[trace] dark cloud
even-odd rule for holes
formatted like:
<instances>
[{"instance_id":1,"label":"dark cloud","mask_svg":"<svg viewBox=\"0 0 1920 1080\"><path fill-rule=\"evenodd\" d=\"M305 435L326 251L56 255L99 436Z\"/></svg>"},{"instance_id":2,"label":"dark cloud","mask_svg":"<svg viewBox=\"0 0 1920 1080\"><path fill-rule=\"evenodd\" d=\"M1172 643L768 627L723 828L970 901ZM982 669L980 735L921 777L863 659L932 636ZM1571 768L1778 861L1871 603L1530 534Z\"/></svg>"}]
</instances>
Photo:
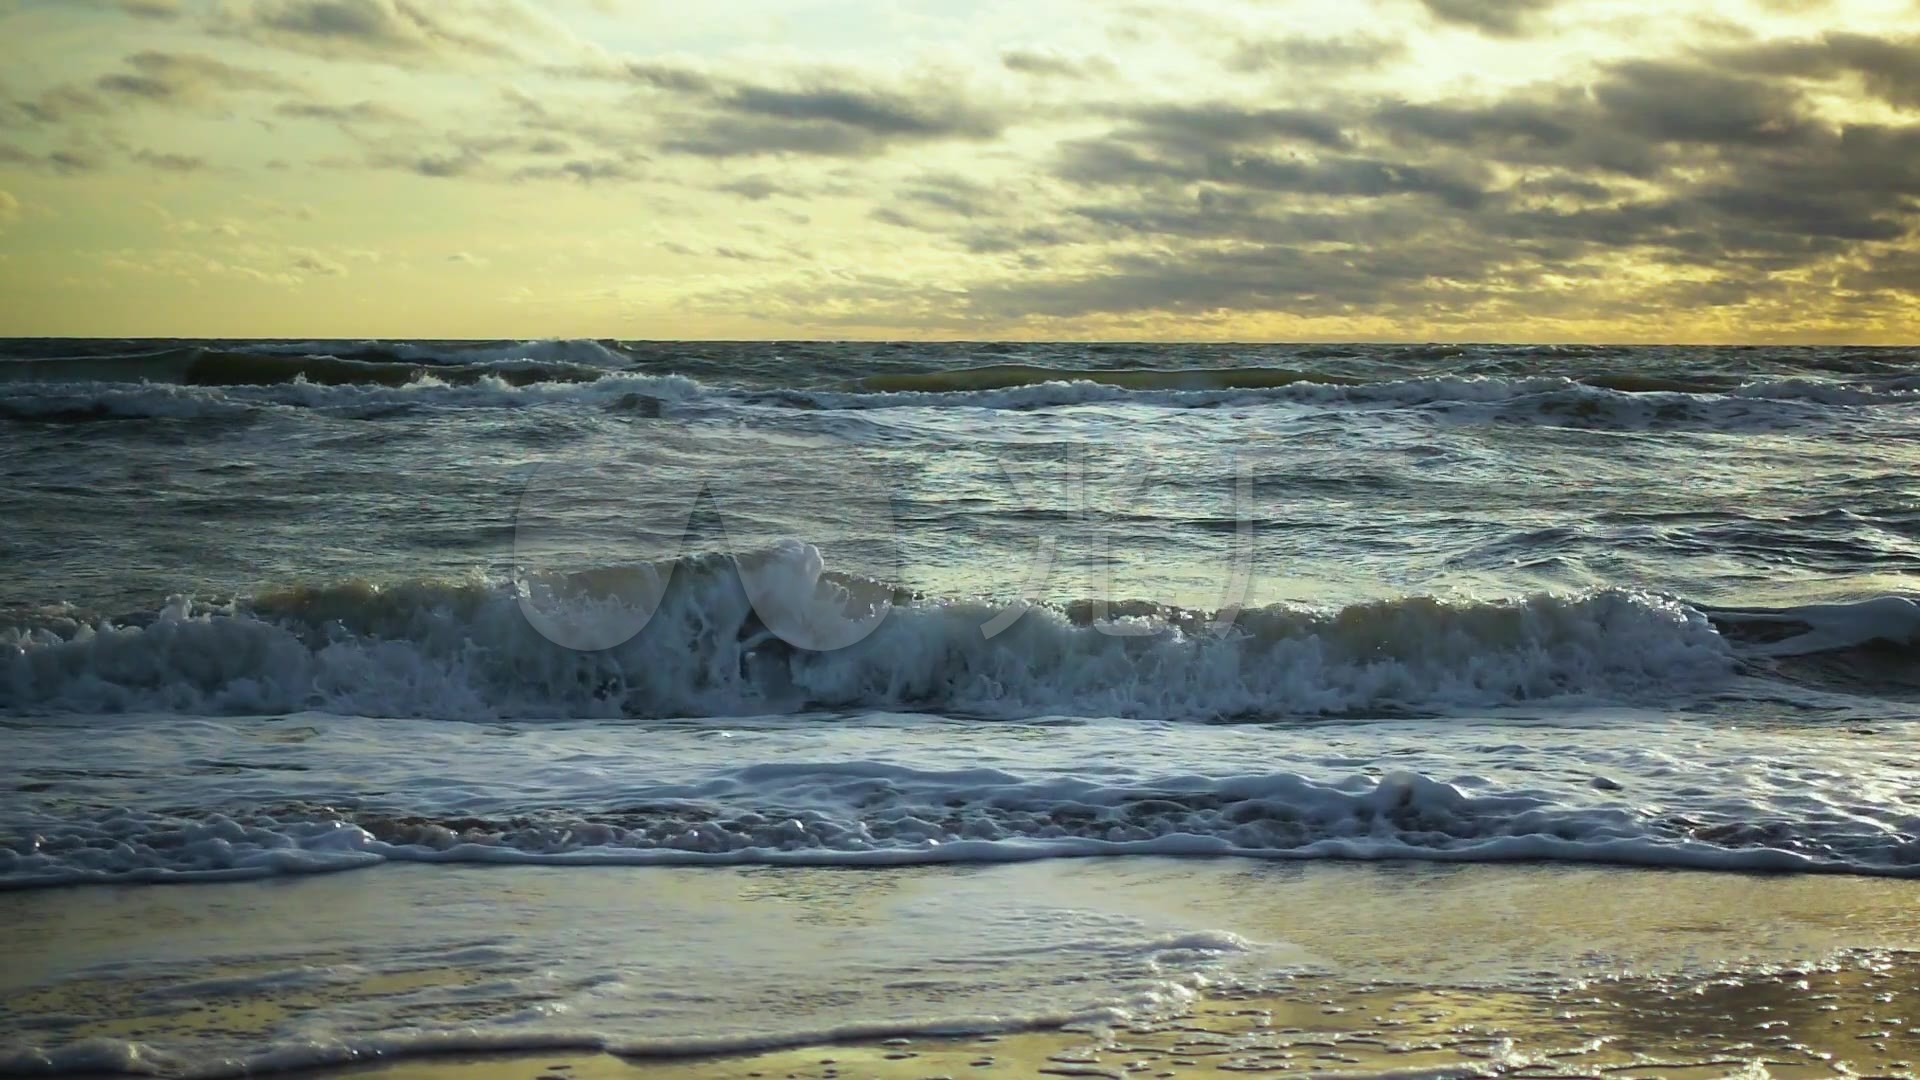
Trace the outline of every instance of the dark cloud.
<instances>
[{"instance_id":1,"label":"dark cloud","mask_svg":"<svg viewBox=\"0 0 1920 1080\"><path fill-rule=\"evenodd\" d=\"M105 157L94 150L80 147L71 147L44 152L33 152L12 144L0 144L0 165L5 165L48 170L60 175L73 175L98 171L105 166Z\"/></svg>"},{"instance_id":2,"label":"dark cloud","mask_svg":"<svg viewBox=\"0 0 1920 1080\"><path fill-rule=\"evenodd\" d=\"M1138 138L1164 146L1198 148L1283 141L1299 142L1327 148L1343 148L1350 142L1339 121L1324 113L1294 108L1253 109L1217 103L1195 105L1138 107L1125 112L1138 128Z\"/></svg>"},{"instance_id":3,"label":"dark cloud","mask_svg":"<svg viewBox=\"0 0 1920 1080\"><path fill-rule=\"evenodd\" d=\"M1439 236L1378 250L1354 249L1337 250L1282 244L1202 248L1121 255L1096 272L970 288L966 298L977 313L994 319L1173 312L1189 316L1252 311L1279 311L1307 315L1354 314L1398 304L1418 305L1429 310L1480 300L1496 289L1514 287L1535 279L1539 272L1518 262L1510 267L1454 238ZM1439 274L1453 275L1450 280L1436 281Z\"/></svg>"},{"instance_id":4,"label":"dark cloud","mask_svg":"<svg viewBox=\"0 0 1920 1080\"><path fill-rule=\"evenodd\" d=\"M17 100L0 112L0 123L15 118L5 126L17 126L21 123L60 124L81 117L105 115L111 111L109 105L99 95L78 86L64 85L48 89L33 99Z\"/></svg>"},{"instance_id":5,"label":"dark cloud","mask_svg":"<svg viewBox=\"0 0 1920 1080\"><path fill-rule=\"evenodd\" d=\"M613 73L654 88L686 94L710 94L716 91L716 81L708 76L694 71L669 65L638 61L631 61L611 69ZM604 76L609 72L604 69L586 69L575 73Z\"/></svg>"},{"instance_id":6,"label":"dark cloud","mask_svg":"<svg viewBox=\"0 0 1920 1080\"><path fill-rule=\"evenodd\" d=\"M1293 109L1252 110L1222 105L1139 108L1126 113L1133 122L1105 138L1065 143L1058 175L1072 183L1088 186L1180 185L1202 183L1237 188L1318 196L1370 199L1398 195L1428 194L1458 208L1477 206L1484 196L1482 184L1466 166L1399 161L1337 151L1352 149L1353 141L1339 121L1325 114ZM1310 148L1316 155L1302 158L1289 146Z\"/></svg>"},{"instance_id":7,"label":"dark cloud","mask_svg":"<svg viewBox=\"0 0 1920 1080\"><path fill-rule=\"evenodd\" d=\"M1037 249L1069 245L1079 241L1068 227L1054 225L1006 226L996 225L982 228L970 228L959 234L958 239L965 250L975 254L1031 253Z\"/></svg>"},{"instance_id":8,"label":"dark cloud","mask_svg":"<svg viewBox=\"0 0 1920 1080\"><path fill-rule=\"evenodd\" d=\"M1771 82L1679 63L1644 61L1618 65L1592 92L1608 116L1624 130L1663 142L1775 145L1803 140L1814 127L1804 114L1804 102L1798 91Z\"/></svg>"},{"instance_id":9,"label":"dark cloud","mask_svg":"<svg viewBox=\"0 0 1920 1080\"><path fill-rule=\"evenodd\" d=\"M408 114L374 101L362 101L349 104L335 104L313 101L285 101L276 106L274 112L279 116L297 119L308 119L345 125L366 124L409 124L414 121Z\"/></svg>"},{"instance_id":10,"label":"dark cloud","mask_svg":"<svg viewBox=\"0 0 1920 1080\"><path fill-rule=\"evenodd\" d=\"M292 268L308 273L330 276L345 276L348 272L345 266L316 252L298 249L291 252L289 261Z\"/></svg>"},{"instance_id":11,"label":"dark cloud","mask_svg":"<svg viewBox=\"0 0 1920 1080\"><path fill-rule=\"evenodd\" d=\"M1859 33L1833 32L1816 39L1759 43L1710 51L1704 55L1714 64L1764 76L1790 76L1801 79L1827 81L1850 76L1859 79L1867 91L1893 105L1920 109L1920 36L1882 38Z\"/></svg>"},{"instance_id":12,"label":"dark cloud","mask_svg":"<svg viewBox=\"0 0 1920 1080\"><path fill-rule=\"evenodd\" d=\"M577 155L565 139L508 129L472 135L453 134L424 146L410 129L396 129L385 133L360 136L368 151L362 159L334 162L339 168L361 164L372 168L400 171L434 179L458 179L506 182L561 180L586 184L633 181L642 178L647 156L636 153Z\"/></svg>"},{"instance_id":13,"label":"dark cloud","mask_svg":"<svg viewBox=\"0 0 1920 1080\"><path fill-rule=\"evenodd\" d=\"M657 146L664 151L716 158L787 154L829 157L870 157L899 145L950 140L985 141L999 136L1011 122L1008 114L971 101L949 83L926 80L912 86L878 86L845 72L816 76L812 81L789 86L721 78L687 68L630 60L616 65L570 70L574 75L632 83L665 97L655 110ZM528 103L529 114L553 119L539 103ZM630 143L630 131L614 137Z\"/></svg>"},{"instance_id":14,"label":"dark cloud","mask_svg":"<svg viewBox=\"0 0 1920 1080\"><path fill-rule=\"evenodd\" d=\"M735 88L707 100L708 109L682 120L661 144L666 150L711 157L728 157L786 153L826 156L872 156L896 144L945 140L986 140L1001 133L1005 120L962 100L930 91L917 95L877 90L835 87L791 90L749 85Z\"/></svg>"},{"instance_id":15,"label":"dark cloud","mask_svg":"<svg viewBox=\"0 0 1920 1080\"><path fill-rule=\"evenodd\" d=\"M170 20L178 17L183 9L180 0L68 0L72 3L84 3L91 7L108 9L136 17L158 21Z\"/></svg>"},{"instance_id":16,"label":"dark cloud","mask_svg":"<svg viewBox=\"0 0 1920 1080\"><path fill-rule=\"evenodd\" d=\"M100 157L90 151L77 149L70 149L51 152L44 159L55 171L64 175L92 172L101 169L104 163Z\"/></svg>"},{"instance_id":17,"label":"dark cloud","mask_svg":"<svg viewBox=\"0 0 1920 1080\"><path fill-rule=\"evenodd\" d=\"M1243 41L1236 45L1229 58L1229 66L1243 72L1270 70L1300 70L1315 72L1350 69L1374 69L1405 55L1407 50L1403 42L1369 36L1355 36L1342 38L1292 37Z\"/></svg>"},{"instance_id":18,"label":"dark cloud","mask_svg":"<svg viewBox=\"0 0 1920 1080\"><path fill-rule=\"evenodd\" d=\"M1076 59L1043 52L1016 49L1003 52L1000 57L1004 67L1017 73L1040 78L1058 78L1078 80L1112 77L1118 72L1111 60L1098 56Z\"/></svg>"},{"instance_id":19,"label":"dark cloud","mask_svg":"<svg viewBox=\"0 0 1920 1080\"><path fill-rule=\"evenodd\" d=\"M598 182L627 181L636 179L641 175L632 161L614 158L576 159L553 165L534 165L521 167L513 175L516 180L562 179L588 184Z\"/></svg>"},{"instance_id":20,"label":"dark cloud","mask_svg":"<svg viewBox=\"0 0 1920 1080\"><path fill-rule=\"evenodd\" d=\"M1057 176L1080 186L1184 184L1206 181L1271 186L1281 182L1281 174L1301 175L1322 168L1313 162L1289 161L1275 155L1301 148L1322 152L1349 148L1353 142L1338 117L1303 109L1260 109L1218 103L1175 106L1149 106L1113 109L1127 121L1104 137L1062 143Z\"/></svg>"},{"instance_id":21,"label":"dark cloud","mask_svg":"<svg viewBox=\"0 0 1920 1080\"><path fill-rule=\"evenodd\" d=\"M232 0L219 10L218 33L324 57L362 59L412 66L478 58L517 56L516 41L553 39L553 27L533 9L514 0Z\"/></svg>"},{"instance_id":22,"label":"dark cloud","mask_svg":"<svg viewBox=\"0 0 1920 1080\"><path fill-rule=\"evenodd\" d=\"M881 223L903 228L916 229L922 228L921 224L914 218L896 209L889 207L879 207L870 211L868 215L870 219Z\"/></svg>"},{"instance_id":23,"label":"dark cloud","mask_svg":"<svg viewBox=\"0 0 1920 1080\"><path fill-rule=\"evenodd\" d=\"M181 173L195 172L203 170L207 167L207 162L203 157L141 149L134 152L132 156L135 161L161 171Z\"/></svg>"},{"instance_id":24,"label":"dark cloud","mask_svg":"<svg viewBox=\"0 0 1920 1080\"><path fill-rule=\"evenodd\" d=\"M285 91L295 89L294 84L269 72L233 65L206 55L148 50L126 56L121 69L97 77L89 87L66 83L52 87L30 99L17 99L0 106L0 126L31 124L58 125L111 116L118 107L134 103L174 107L200 107L212 105L226 94L257 91Z\"/></svg>"},{"instance_id":25,"label":"dark cloud","mask_svg":"<svg viewBox=\"0 0 1920 1080\"><path fill-rule=\"evenodd\" d=\"M761 201L777 195L789 194L783 188L765 176L751 175L723 183L717 186L716 190L738 195L751 201Z\"/></svg>"},{"instance_id":26,"label":"dark cloud","mask_svg":"<svg viewBox=\"0 0 1920 1080\"><path fill-rule=\"evenodd\" d=\"M148 50L128 56L125 61L128 70L107 74L96 80L94 86L100 93L162 105L194 105L207 103L223 92L256 91L283 91L296 88L289 81L270 73L234 65L200 54Z\"/></svg>"},{"instance_id":27,"label":"dark cloud","mask_svg":"<svg viewBox=\"0 0 1920 1080\"><path fill-rule=\"evenodd\" d=\"M1491 102L1390 103L1377 107L1366 121L1373 132L1403 150L1417 153L1444 150L1517 165L1542 166L1647 179L1656 176L1672 160L1673 150L1640 134L1623 130L1600 111L1587 91L1555 88L1540 97L1523 96Z\"/></svg>"},{"instance_id":28,"label":"dark cloud","mask_svg":"<svg viewBox=\"0 0 1920 1080\"><path fill-rule=\"evenodd\" d=\"M1578 119L1549 103L1521 100L1500 102L1482 107L1441 104L1394 103L1383 107L1374 114L1373 121L1393 136L1414 138L1461 146L1509 143L1556 149L1572 143L1578 136Z\"/></svg>"},{"instance_id":29,"label":"dark cloud","mask_svg":"<svg viewBox=\"0 0 1920 1080\"><path fill-rule=\"evenodd\" d=\"M1120 108L1109 133L1062 144L1053 173L1085 199L1072 207L1071 243L1103 245L1100 257L1065 273L969 285L962 316L984 320L1267 311L1316 316L1378 315L1422 318L1651 318L1676 306L1780 305L1808 279L1846 281L1848 288L1886 292L1920 288L1920 261L1906 255L1920 226L1920 123L1839 123L1824 117L1801 83L1858 74L1865 62L1837 60L1823 38L1816 63L1767 42L1667 61L1634 61L1603 66L1586 87L1561 83L1519 89L1496 99L1340 104L1331 112L1275 113L1213 105L1167 109L1162 117ZM1011 252L1046 242L997 220L960 227L936 215L911 221L981 252ZM1654 298L1622 277L1620 266L1664 268L1677 283ZM1900 84L1884 50L1852 44L1840 55L1877 57L1881 97Z\"/></svg>"},{"instance_id":30,"label":"dark cloud","mask_svg":"<svg viewBox=\"0 0 1920 1080\"><path fill-rule=\"evenodd\" d=\"M1536 17L1556 5L1560 0L1419 0L1431 15L1442 22L1467 26L1489 35L1507 37L1521 36L1531 29Z\"/></svg>"},{"instance_id":31,"label":"dark cloud","mask_svg":"<svg viewBox=\"0 0 1920 1080\"><path fill-rule=\"evenodd\" d=\"M965 218L994 216L999 208L999 201L992 189L957 175L925 175L899 193L900 199Z\"/></svg>"},{"instance_id":32,"label":"dark cloud","mask_svg":"<svg viewBox=\"0 0 1920 1080\"><path fill-rule=\"evenodd\" d=\"M702 250L677 241L663 241L658 244L663 249L678 255L697 258L708 257L747 262L761 262L774 261L774 256L734 246L718 245Z\"/></svg>"},{"instance_id":33,"label":"dark cloud","mask_svg":"<svg viewBox=\"0 0 1920 1080\"><path fill-rule=\"evenodd\" d=\"M478 154L466 152L406 154L386 153L374 154L368 163L379 168L388 168L436 179L447 179L465 177L479 172L484 165L484 159Z\"/></svg>"}]
</instances>

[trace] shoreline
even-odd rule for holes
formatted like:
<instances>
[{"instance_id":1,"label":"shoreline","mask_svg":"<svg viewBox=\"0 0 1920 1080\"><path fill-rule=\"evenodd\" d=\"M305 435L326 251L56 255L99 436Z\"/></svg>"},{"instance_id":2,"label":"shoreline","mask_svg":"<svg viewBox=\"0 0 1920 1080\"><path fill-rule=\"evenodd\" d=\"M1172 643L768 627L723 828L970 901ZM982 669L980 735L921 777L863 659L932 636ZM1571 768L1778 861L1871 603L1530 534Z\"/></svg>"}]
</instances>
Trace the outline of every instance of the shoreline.
<instances>
[{"instance_id":1,"label":"shoreline","mask_svg":"<svg viewBox=\"0 0 1920 1080\"><path fill-rule=\"evenodd\" d=\"M1920 912L1913 884L1893 879L1727 874L1565 866L1310 863L1132 858L890 870L390 866L349 874L175 888L95 887L1 894L0 1074L223 1076L289 1074L434 1080L813 1080L1334 1073L1556 1076L1723 1075L1726 1061L1757 1062L1773 1076L1833 1076L1836 1061L1865 1074L1910 1075L1900 1040L1920 1046Z\"/></svg>"},{"instance_id":2,"label":"shoreline","mask_svg":"<svg viewBox=\"0 0 1920 1080\"><path fill-rule=\"evenodd\" d=\"M616 1080L636 1076L678 1080L921 1080L934 1077L1072 1076L1173 1078L1197 1075L1444 1076L1714 1076L1829 1077L1835 1075L1911 1076L1919 1058L1920 952L1879 951L1853 954L1830 966L1679 980L1639 979L1598 980L1553 991L1358 985L1300 979L1285 989L1200 997L1181 1015L1163 1021L1103 1029L1072 1028L980 1036L844 1040L744 1053L647 1057L578 1052L441 1055L307 1071L303 1074L388 1080Z\"/></svg>"}]
</instances>

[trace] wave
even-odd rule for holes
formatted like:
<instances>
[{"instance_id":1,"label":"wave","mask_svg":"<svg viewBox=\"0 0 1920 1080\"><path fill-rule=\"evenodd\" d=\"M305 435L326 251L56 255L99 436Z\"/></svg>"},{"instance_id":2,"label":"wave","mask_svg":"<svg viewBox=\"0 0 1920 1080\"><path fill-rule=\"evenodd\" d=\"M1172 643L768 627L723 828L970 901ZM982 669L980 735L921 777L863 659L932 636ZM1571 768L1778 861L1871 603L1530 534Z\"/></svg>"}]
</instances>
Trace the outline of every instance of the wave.
<instances>
[{"instance_id":1,"label":"wave","mask_svg":"<svg viewBox=\"0 0 1920 1080\"><path fill-rule=\"evenodd\" d=\"M347 355L305 350L308 346L256 347L245 350L196 347L114 356L19 360L0 365L0 382L79 383L148 383L236 387L302 382L322 385L398 387L430 378L449 384L470 384L490 377L516 387L542 382L587 382L627 365L626 359L589 342L599 353L578 349L580 343L558 342L559 348L527 347L480 350L459 354L400 347L342 350Z\"/></svg>"},{"instance_id":2,"label":"wave","mask_svg":"<svg viewBox=\"0 0 1920 1080\"><path fill-rule=\"evenodd\" d=\"M1054 383L1086 383L1135 390L1205 390L1274 388L1305 382L1333 385L1353 385L1367 381L1357 377L1284 368L1260 367L1182 369L1064 369L1034 365L1000 364L940 371L871 375L857 381L862 390L879 393L984 391Z\"/></svg>"},{"instance_id":3,"label":"wave","mask_svg":"<svg viewBox=\"0 0 1920 1080\"><path fill-rule=\"evenodd\" d=\"M313 410L349 416L380 417L422 409L509 409L561 404L583 404L623 413L659 416L663 402L690 401L708 396L709 389L682 377L622 374L575 382L545 380L517 383L491 368L448 377L437 369L397 385L366 384L329 385L298 378L276 385L199 386L178 384L0 383L0 418L26 422L69 423L110 420L210 420L241 419L281 410Z\"/></svg>"},{"instance_id":4,"label":"wave","mask_svg":"<svg viewBox=\"0 0 1920 1080\"><path fill-rule=\"evenodd\" d=\"M668 717L883 708L1011 718L1065 713L1171 720L1364 714L1427 714L1550 699L1628 700L1710 685L1731 673L1736 659L1706 615L1670 599L1619 590L1477 603L1410 597L1326 611L1275 605L1221 617L1157 605L1033 607L980 600L913 599L875 581L824 574L814 548L793 542L745 561L717 555L515 580L300 586L210 608L177 597L156 614L111 620L35 615L15 622L0 656L0 710L261 713L311 709L368 715L446 717Z\"/></svg>"},{"instance_id":5,"label":"wave","mask_svg":"<svg viewBox=\"0 0 1920 1080\"><path fill-rule=\"evenodd\" d=\"M1157 368L1075 369L1033 365L999 364L939 371L872 375L857 380L859 389L879 393L948 392L996 390L1059 383L1082 383L1136 390L1213 390L1266 389L1305 384L1340 387L1379 385L1383 380L1332 372L1263 366L1170 369ZM1615 372L1598 372L1540 380L1535 385L1570 383L1626 393L1716 393L1739 389L1743 381L1731 375L1697 375L1689 377ZM1388 385L1409 380L1384 380Z\"/></svg>"},{"instance_id":6,"label":"wave","mask_svg":"<svg viewBox=\"0 0 1920 1080\"><path fill-rule=\"evenodd\" d=\"M234 391L231 397L256 404L318 405L309 387L336 387L343 397L384 389L442 391L475 387L489 392L477 398L440 393L449 403L509 406L535 400L608 399L630 391L632 379L674 378L711 400L801 409L966 408L1016 410L1107 404L1194 408L1277 404L1320 408L1418 409L1476 420L1534 421L1606 427L1760 426L1800 421L1821 410L1920 404L1920 377L1898 372L1844 380L1726 373L1593 370L1553 373L1371 373L1265 365L1176 368L1080 368L1017 363L880 373L794 386L790 367L770 386L693 349L652 355L619 351L607 343L585 340L503 343L306 342L197 345L172 349L12 360L0 363L0 409L13 418L32 418L39 397L98 395L122 403L142 387L193 386Z\"/></svg>"},{"instance_id":7,"label":"wave","mask_svg":"<svg viewBox=\"0 0 1920 1080\"><path fill-rule=\"evenodd\" d=\"M39 367L64 378L0 378L0 419L53 422L129 419L226 418L277 409L316 409L376 417L399 411L572 405L652 417L677 404L715 408L866 412L905 409L1037 410L1090 406L1190 409L1269 407L1366 412L1408 412L1439 423L1532 425L1620 430L1769 431L1858 418L1864 408L1901 420L1920 403L1920 376L1840 383L1795 379L1708 385L1647 376L1427 377L1370 381L1282 368L1070 371L1015 365L865 378L856 388L755 388L557 360L507 359L492 354L453 365L295 353L232 353L198 348L138 357L9 362L0 369Z\"/></svg>"},{"instance_id":8,"label":"wave","mask_svg":"<svg viewBox=\"0 0 1920 1080\"><path fill-rule=\"evenodd\" d=\"M1609 798L1604 788L1583 802L1524 792L1477 792L1413 771L1320 780L1287 771L1229 776L1185 775L1120 785L1067 776L1024 777L993 768L933 772L873 761L752 764L687 785L638 785L628 803L603 810L533 809L504 816L428 814L296 804L223 812L130 810L28 817L12 844L0 840L0 890L87 883L204 882L359 869L390 862L586 865L900 866L1131 855L1466 862L1561 861L1744 871L1838 872L1920 877L1920 839L1898 829L1899 807L1883 807L1868 815L1809 812L1805 819L1706 819Z\"/></svg>"},{"instance_id":9,"label":"wave","mask_svg":"<svg viewBox=\"0 0 1920 1080\"><path fill-rule=\"evenodd\" d=\"M1255 377L1238 369L1231 372L1118 372L1110 380L1015 382L989 389L864 390L781 390L740 393L750 403L809 410L959 409L1032 410L1086 406L1145 406L1183 410L1272 406L1332 411L1409 413L1446 424L1507 424L1632 431L1647 430L1758 431L1794 430L1843 418L1855 423L1865 408L1908 411L1920 405L1920 381L1885 380L1873 385L1836 385L1807 380L1745 383L1711 391L1656 388L1672 381L1623 376L1582 380L1563 377L1443 377L1344 382L1293 371ZM910 386L906 377L869 381L871 385ZM963 386L965 378L938 380Z\"/></svg>"},{"instance_id":10,"label":"wave","mask_svg":"<svg viewBox=\"0 0 1920 1080\"><path fill-rule=\"evenodd\" d=\"M246 352L303 356L319 355L376 362L423 363L443 366L517 362L570 365L610 369L630 366L633 360L610 339L531 339L516 341L389 341L369 339L354 341L316 341L247 343Z\"/></svg>"}]
</instances>

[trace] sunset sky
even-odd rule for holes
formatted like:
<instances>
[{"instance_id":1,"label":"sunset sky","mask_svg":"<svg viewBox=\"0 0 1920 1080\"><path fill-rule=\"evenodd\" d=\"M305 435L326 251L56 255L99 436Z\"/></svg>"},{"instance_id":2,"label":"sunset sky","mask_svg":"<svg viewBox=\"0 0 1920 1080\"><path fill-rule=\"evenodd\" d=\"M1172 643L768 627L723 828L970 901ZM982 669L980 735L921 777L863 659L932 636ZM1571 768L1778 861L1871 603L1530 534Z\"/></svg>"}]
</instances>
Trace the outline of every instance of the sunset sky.
<instances>
[{"instance_id":1,"label":"sunset sky","mask_svg":"<svg viewBox=\"0 0 1920 1080\"><path fill-rule=\"evenodd\" d=\"M0 335L1126 338L1766 341L1920 339L1920 0L1216 0L1206 3L914 0L0 0Z\"/></svg>"}]
</instances>

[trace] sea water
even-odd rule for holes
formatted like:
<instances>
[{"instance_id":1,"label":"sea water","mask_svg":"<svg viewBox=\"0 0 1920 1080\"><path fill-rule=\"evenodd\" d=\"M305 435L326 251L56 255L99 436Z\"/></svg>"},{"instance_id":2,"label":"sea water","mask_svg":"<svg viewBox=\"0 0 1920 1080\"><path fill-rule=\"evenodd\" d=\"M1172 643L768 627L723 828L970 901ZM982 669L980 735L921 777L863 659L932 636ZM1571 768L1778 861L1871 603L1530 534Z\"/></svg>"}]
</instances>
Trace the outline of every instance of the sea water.
<instances>
[{"instance_id":1,"label":"sea water","mask_svg":"<svg viewBox=\"0 0 1920 1080\"><path fill-rule=\"evenodd\" d=\"M21 918L50 919L56 886L132 905L134 925L204 903L245 909L238 926L308 912L277 941L219 940L215 924L118 950L77 944L120 916L95 908L7 988L22 995L120 981L148 998L94 1000L109 1013L244 988L313 991L310 1019L200 1039L97 1033L72 1014L14 1007L0 1027L13 1066L207 1073L467 1045L731 1046L880 1030L990 1030L1167 1009L1209 982L1254 983L1304 961L1298 937L1229 903L1155 909L986 865L1100 857L1102 881L1181 855L1226 868L1342 860L1662 867L1896 879L1920 876L1915 574L1920 568L1920 376L1899 350L1539 347L11 341L0 352L0 713L0 880ZM741 890L794 888L814 921L839 883L857 892L858 934L761 918ZM810 996L775 1018L759 995L804 983ZM222 892L254 878L322 892ZM458 921L409 914L403 895ZM632 908L607 899L612 866Z\"/></svg>"}]
</instances>

